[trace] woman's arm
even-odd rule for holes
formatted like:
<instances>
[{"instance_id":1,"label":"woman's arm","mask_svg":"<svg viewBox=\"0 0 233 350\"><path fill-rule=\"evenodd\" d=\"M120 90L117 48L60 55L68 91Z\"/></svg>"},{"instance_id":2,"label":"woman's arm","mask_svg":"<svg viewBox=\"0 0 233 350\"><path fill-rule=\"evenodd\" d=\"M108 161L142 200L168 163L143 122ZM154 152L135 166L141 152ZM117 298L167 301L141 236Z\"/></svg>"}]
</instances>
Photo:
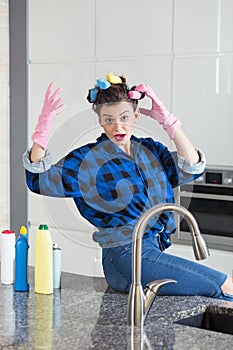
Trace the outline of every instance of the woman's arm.
<instances>
[{"instance_id":1,"label":"woman's arm","mask_svg":"<svg viewBox=\"0 0 233 350\"><path fill-rule=\"evenodd\" d=\"M192 144L190 140L182 130L181 127L181 123L178 118L177 118L168 110L149 85L141 84L134 89L138 91L144 92L146 96L150 98L152 102L152 106L151 110L140 108L141 113L149 116L154 119L161 124L163 128L174 142L176 146L178 154L185 159L194 165L200 161L200 158L199 154Z\"/></svg>"},{"instance_id":2,"label":"woman's arm","mask_svg":"<svg viewBox=\"0 0 233 350\"><path fill-rule=\"evenodd\" d=\"M43 148L39 145L37 143L33 142L32 148L30 154L30 161L33 163L37 163L45 156L45 152L44 148Z\"/></svg>"},{"instance_id":3,"label":"woman's arm","mask_svg":"<svg viewBox=\"0 0 233 350\"><path fill-rule=\"evenodd\" d=\"M40 161L45 155L49 136L49 131L53 120L55 116L61 112L65 107L63 103L63 99L58 97L61 91L60 87L54 91L55 87L55 83L51 83L46 90L43 107L36 126L35 131L32 136L33 144L30 155L30 159L32 163L36 163Z\"/></svg>"},{"instance_id":4,"label":"woman's arm","mask_svg":"<svg viewBox=\"0 0 233 350\"><path fill-rule=\"evenodd\" d=\"M80 193L79 188L79 176L78 178L79 171L78 171L80 163L82 162L82 153L77 149L72 151L64 157L54 164L52 164L49 150L45 150L45 155L42 159L37 162L30 162L30 150L26 151L23 156L23 164L26 171L26 182L28 187L32 192L43 195L53 197L62 197L60 198L69 197L79 197ZM80 173L83 175L83 172ZM86 174L85 172L84 178Z\"/></svg>"},{"instance_id":5,"label":"woman's arm","mask_svg":"<svg viewBox=\"0 0 233 350\"><path fill-rule=\"evenodd\" d=\"M178 128L175 132L173 140L176 146L176 147L178 154L190 162L194 164L198 163L200 161L198 152L197 151L194 147L192 143L181 128Z\"/></svg>"}]
</instances>

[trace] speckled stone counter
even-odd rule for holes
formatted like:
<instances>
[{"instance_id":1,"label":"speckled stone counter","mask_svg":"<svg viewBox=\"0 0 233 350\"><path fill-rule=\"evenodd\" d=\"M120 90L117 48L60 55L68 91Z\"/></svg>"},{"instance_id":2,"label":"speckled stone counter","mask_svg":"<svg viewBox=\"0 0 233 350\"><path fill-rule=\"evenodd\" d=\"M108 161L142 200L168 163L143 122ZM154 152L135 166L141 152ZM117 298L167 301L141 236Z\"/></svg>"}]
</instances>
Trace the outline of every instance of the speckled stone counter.
<instances>
[{"instance_id":1,"label":"speckled stone counter","mask_svg":"<svg viewBox=\"0 0 233 350\"><path fill-rule=\"evenodd\" d=\"M228 350L232 348L233 340L233 335L210 331L174 323L175 321L204 311L207 305L215 305L223 307L231 313L233 312L233 303L220 301L213 299L201 297L157 297L150 311L143 330L127 326L127 308L128 294L118 293L109 288L103 278L95 278L63 273L62 278L62 290L55 290L54 295L42 295L34 293L33 278L33 270L30 270L30 293L14 292L12 285L6 286L0 284L0 301L1 305L0 322L0 350L5 349L83 349L104 349L155 349L204 350L209 349Z\"/></svg>"}]
</instances>

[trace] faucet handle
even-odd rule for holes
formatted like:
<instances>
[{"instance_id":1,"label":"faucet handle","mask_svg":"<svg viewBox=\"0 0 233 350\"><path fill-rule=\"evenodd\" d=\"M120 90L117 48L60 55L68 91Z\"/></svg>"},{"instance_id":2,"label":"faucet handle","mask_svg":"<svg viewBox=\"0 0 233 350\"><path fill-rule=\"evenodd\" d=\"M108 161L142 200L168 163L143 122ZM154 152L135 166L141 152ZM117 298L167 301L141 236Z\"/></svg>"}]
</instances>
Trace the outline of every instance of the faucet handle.
<instances>
[{"instance_id":1,"label":"faucet handle","mask_svg":"<svg viewBox=\"0 0 233 350\"><path fill-rule=\"evenodd\" d=\"M155 280L151 282L148 283L144 292L145 298L145 318L148 313L156 297L158 290L164 285L170 283L177 283L177 281L176 280L168 279L162 279L158 280Z\"/></svg>"},{"instance_id":2,"label":"faucet handle","mask_svg":"<svg viewBox=\"0 0 233 350\"><path fill-rule=\"evenodd\" d=\"M170 283L177 283L177 281L172 279L158 279L160 280L155 280L150 282L147 284L147 288L152 291L153 291L153 293L157 295L157 293L162 286L167 284Z\"/></svg>"}]
</instances>

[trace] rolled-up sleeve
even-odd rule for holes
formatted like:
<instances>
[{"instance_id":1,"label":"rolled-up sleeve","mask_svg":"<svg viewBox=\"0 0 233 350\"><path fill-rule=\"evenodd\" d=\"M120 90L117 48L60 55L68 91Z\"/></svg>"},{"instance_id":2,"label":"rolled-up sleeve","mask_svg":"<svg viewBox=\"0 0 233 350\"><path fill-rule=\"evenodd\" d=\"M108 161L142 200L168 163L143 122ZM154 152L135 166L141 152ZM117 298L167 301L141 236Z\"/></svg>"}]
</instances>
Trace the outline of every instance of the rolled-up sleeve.
<instances>
[{"instance_id":1,"label":"rolled-up sleeve","mask_svg":"<svg viewBox=\"0 0 233 350\"><path fill-rule=\"evenodd\" d=\"M26 150L22 157L23 163L24 168L30 172L35 174L38 173L42 173L46 171L50 168L52 163L50 151L48 150L47 149L45 155L39 162L35 163L34 163L30 161L30 157L31 149L27 149L29 150Z\"/></svg>"},{"instance_id":2,"label":"rolled-up sleeve","mask_svg":"<svg viewBox=\"0 0 233 350\"><path fill-rule=\"evenodd\" d=\"M201 150L197 149L196 150L199 155L199 162L194 164L189 161L183 157L178 154L178 165L180 169L189 174L199 174L203 173L206 167L206 160L205 156Z\"/></svg>"},{"instance_id":3,"label":"rolled-up sleeve","mask_svg":"<svg viewBox=\"0 0 233 350\"><path fill-rule=\"evenodd\" d=\"M77 150L71 151L71 152L54 164L51 164L51 159L49 151L47 151L44 157L37 163L31 163L30 158L30 150L26 151L23 156L23 164L25 168L26 172L26 183L29 189L34 193L47 196L54 197L61 197L59 198L70 197L77 198L80 196L79 185L79 165L82 161L82 155L78 148Z\"/></svg>"}]
</instances>

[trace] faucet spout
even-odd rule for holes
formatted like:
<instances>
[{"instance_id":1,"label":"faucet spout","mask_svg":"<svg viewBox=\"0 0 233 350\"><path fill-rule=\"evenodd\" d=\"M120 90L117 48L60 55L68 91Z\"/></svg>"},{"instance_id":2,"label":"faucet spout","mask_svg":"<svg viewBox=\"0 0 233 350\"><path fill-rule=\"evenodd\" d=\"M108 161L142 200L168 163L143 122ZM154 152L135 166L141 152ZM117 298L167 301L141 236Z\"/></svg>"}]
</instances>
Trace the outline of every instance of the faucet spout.
<instances>
[{"instance_id":1,"label":"faucet spout","mask_svg":"<svg viewBox=\"0 0 233 350\"><path fill-rule=\"evenodd\" d=\"M128 324L133 326L143 326L147 315L152 305L159 288L168 283L176 283L176 280L167 279L150 282L144 293L141 283L141 268L142 246L142 238L145 232L148 223L151 218L157 214L160 214L167 211L176 212L184 216L189 226L192 235L192 239L195 258L199 260L207 258L210 255L206 244L200 232L196 221L192 214L185 208L181 206L178 206L172 203L168 204L160 204L153 207L146 211L139 219L135 227L133 236L132 253L132 281L128 301Z\"/></svg>"}]
</instances>

